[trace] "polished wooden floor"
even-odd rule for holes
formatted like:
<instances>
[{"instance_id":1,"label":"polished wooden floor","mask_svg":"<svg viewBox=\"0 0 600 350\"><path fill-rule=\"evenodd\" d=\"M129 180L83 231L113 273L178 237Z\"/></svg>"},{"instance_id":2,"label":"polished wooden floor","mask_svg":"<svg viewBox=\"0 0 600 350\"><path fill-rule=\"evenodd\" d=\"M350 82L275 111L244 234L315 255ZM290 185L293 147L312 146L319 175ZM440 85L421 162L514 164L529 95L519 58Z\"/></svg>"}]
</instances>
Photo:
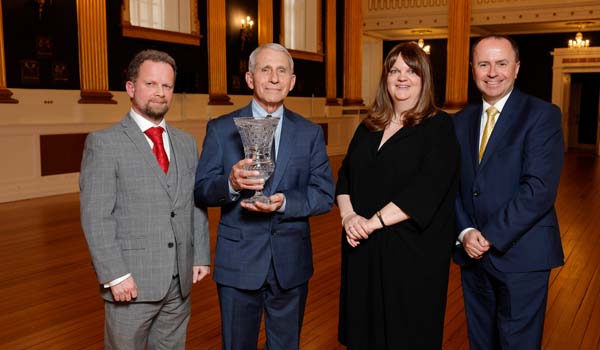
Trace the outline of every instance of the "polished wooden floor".
<instances>
[{"instance_id":1,"label":"polished wooden floor","mask_svg":"<svg viewBox=\"0 0 600 350\"><path fill-rule=\"evenodd\" d=\"M39 199L0 204L0 350L32 349L102 349L103 306L79 222L79 201L77 193ZM593 155L569 151L566 158L557 204L567 265L552 272L543 345L544 349L600 349L600 160ZM302 336L302 350L332 350L341 348L336 339L339 280L340 228L338 212L335 208L328 214L312 219L315 273L310 283L309 296ZM201 350L220 349L219 313L214 281L206 280L195 286L192 295L192 316L188 333L188 348ZM468 349L465 320L458 269L454 264L451 269L445 328L444 350ZM209 214L213 244L219 211L211 210ZM339 166L340 158L332 158L333 168ZM262 334L259 342L265 343Z\"/></svg>"}]
</instances>

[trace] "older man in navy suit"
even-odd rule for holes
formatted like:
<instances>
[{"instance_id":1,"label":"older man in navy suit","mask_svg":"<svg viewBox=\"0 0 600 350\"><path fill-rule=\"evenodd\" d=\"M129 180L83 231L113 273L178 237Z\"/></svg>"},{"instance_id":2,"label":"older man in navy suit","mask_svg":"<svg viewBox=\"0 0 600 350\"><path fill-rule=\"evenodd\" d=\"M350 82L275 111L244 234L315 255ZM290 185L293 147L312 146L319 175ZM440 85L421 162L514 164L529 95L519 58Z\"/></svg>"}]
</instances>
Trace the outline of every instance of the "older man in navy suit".
<instances>
[{"instance_id":1,"label":"older man in navy suit","mask_svg":"<svg viewBox=\"0 0 600 350\"><path fill-rule=\"evenodd\" d=\"M560 111L556 106L520 92L514 85L520 66L518 47L510 37L492 35L484 37L474 44L472 51L472 69L474 80L483 97L483 101L465 108L455 116L455 128L462 151L460 188L456 206L459 237L454 259L460 265L470 345L471 349L541 349L550 268L563 265L563 254L556 212L554 206L563 160L563 142Z\"/></svg>"},{"instance_id":2,"label":"older man in navy suit","mask_svg":"<svg viewBox=\"0 0 600 350\"><path fill-rule=\"evenodd\" d=\"M221 310L223 349L249 350L256 349L261 319L264 310L267 345L268 350L293 350L299 348L299 340L308 288L308 281L313 272L309 217L329 211L333 203L334 189L332 176L321 127L283 107L283 100L294 86L293 61L287 50L279 44L266 44L256 49L250 56L246 82L254 92L252 103L243 108L209 122L196 177L195 198L198 204L222 207L215 255L214 278L217 283ZM263 118L269 116L280 118L275 134L276 167L271 179L265 185L262 180L253 178L258 172L243 169L252 161L244 158L242 142L233 120L237 117ZM246 204L240 200L263 188L271 203Z\"/></svg>"}]
</instances>

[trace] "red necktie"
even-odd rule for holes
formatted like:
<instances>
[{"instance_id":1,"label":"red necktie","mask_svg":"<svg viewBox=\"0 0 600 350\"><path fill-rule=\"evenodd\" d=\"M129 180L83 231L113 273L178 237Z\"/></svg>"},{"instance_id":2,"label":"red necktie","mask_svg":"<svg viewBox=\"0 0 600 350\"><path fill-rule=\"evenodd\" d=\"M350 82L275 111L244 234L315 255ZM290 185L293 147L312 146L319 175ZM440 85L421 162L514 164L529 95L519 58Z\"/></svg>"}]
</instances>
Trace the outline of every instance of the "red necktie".
<instances>
[{"instance_id":1,"label":"red necktie","mask_svg":"<svg viewBox=\"0 0 600 350\"><path fill-rule=\"evenodd\" d=\"M161 127L151 127L144 132L151 140L154 144L152 150L157 160L159 165L163 170L166 174L168 170L169 166L169 160L166 153L164 146L162 135L164 129Z\"/></svg>"}]
</instances>

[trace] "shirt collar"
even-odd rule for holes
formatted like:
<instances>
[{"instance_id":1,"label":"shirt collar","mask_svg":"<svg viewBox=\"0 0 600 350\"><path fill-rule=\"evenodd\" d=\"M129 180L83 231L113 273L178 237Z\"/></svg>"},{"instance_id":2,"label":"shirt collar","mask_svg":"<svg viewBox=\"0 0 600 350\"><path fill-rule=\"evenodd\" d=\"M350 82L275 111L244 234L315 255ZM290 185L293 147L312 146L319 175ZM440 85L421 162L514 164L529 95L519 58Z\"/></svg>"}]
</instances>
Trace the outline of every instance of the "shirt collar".
<instances>
[{"instance_id":1,"label":"shirt collar","mask_svg":"<svg viewBox=\"0 0 600 350\"><path fill-rule=\"evenodd\" d=\"M273 117L277 117L282 118L284 109L283 105L279 106L273 113L267 113L258 103L254 98L251 105L252 107L252 113L254 118L262 118L267 117L265 116L269 114Z\"/></svg>"},{"instance_id":2,"label":"shirt collar","mask_svg":"<svg viewBox=\"0 0 600 350\"><path fill-rule=\"evenodd\" d=\"M152 127L159 126L163 128L166 132L166 123L164 117L158 125L156 125L139 114L132 108L130 110L130 114L133 119L141 130L143 132Z\"/></svg>"},{"instance_id":3,"label":"shirt collar","mask_svg":"<svg viewBox=\"0 0 600 350\"><path fill-rule=\"evenodd\" d=\"M508 99L512 93L513 90L512 89L509 93L496 102L493 106L501 113ZM483 111L485 112L491 106L487 101L483 100Z\"/></svg>"}]
</instances>

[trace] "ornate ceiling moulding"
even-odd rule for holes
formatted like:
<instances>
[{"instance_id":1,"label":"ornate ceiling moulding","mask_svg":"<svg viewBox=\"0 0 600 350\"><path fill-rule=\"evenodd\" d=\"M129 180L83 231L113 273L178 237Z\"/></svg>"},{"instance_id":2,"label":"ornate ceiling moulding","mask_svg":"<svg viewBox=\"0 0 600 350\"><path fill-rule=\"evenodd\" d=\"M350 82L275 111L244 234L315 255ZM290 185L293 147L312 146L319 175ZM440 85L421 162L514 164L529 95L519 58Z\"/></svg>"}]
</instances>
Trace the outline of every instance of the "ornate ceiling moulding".
<instances>
[{"instance_id":1,"label":"ornate ceiling moulding","mask_svg":"<svg viewBox=\"0 0 600 350\"><path fill-rule=\"evenodd\" d=\"M569 21L577 21L597 19L600 14L600 2L594 1L581 1L527 0L477 0L473 5L472 14L471 25L475 26L503 24L530 23L542 24Z\"/></svg>"},{"instance_id":2,"label":"ornate ceiling moulding","mask_svg":"<svg viewBox=\"0 0 600 350\"><path fill-rule=\"evenodd\" d=\"M553 64L554 74L560 75L564 72L598 72L600 68L600 47L592 47L582 50L574 50L566 47L564 48L556 48L552 53L554 62Z\"/></svg>"},{"instance_id":3,"label":"ornate ceiling moulding","mask_svg":"<svg viewBox=\"0 0 600 350\"><path fill-rule=\"evenodd\" d=\"M448 14L448 0L393 0L387 1L367 0L367 9L363 16L364 26L364 32L394 29L409 29L417 27L446 27Z\"/></svg>"},{"instance_id":4,"label":"ornate ceiling moulding","mask_svg":"<svg viewBox=\"0 0 600 350\"><path fill-rule=\"evenodd\" d=\"M594 25L586 26L586 31L600 31L600 1L594 0L570 1L560 0L473 0L471 20L471 35L483 35L489 33L520 34L530 33L577 32L576 26L565 27L565 23L576 21L593 21ZM415 36L409 32L415 28L432 28L435 32L426 37L431 39L447 37L448 15L448 0L365 0L365 10L363 20L363 32L367 35L386 40L413 40Z\"/></svg>"},{"instance_id":5,"label":"ornate ceiling moulding","mask_svg":"<svg viewBox=\"0 0 600 350\"><path fill-rule=\"evenodd\" d=\"M390 0L386 1L374 0L367 0L367 8L368 12L380 11L399 10L409 10L414 9L421 10L431 8L448 8L448 0Z\"/></svg>"}]
</instances>

